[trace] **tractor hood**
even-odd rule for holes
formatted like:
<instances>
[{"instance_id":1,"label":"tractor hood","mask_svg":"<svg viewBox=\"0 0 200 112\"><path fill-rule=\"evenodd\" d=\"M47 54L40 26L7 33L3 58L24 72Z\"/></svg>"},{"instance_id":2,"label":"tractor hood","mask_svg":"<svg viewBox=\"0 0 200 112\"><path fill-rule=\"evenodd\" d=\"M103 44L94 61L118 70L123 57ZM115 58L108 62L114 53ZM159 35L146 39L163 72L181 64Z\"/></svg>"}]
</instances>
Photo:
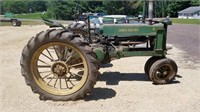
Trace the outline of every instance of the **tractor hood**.
<instances>
[{"instance_id":1,"label":"tractor hood","mask_svg":"<svg viewBox=\"0 0 200 112\"><path fill-rule=\"evenodd\" d=\"M115 36L119 37L136 36L155 36L158 30L164 30L164 25L162 23L158 23L158 24L151 25L145 24L104 24L101 26L100 31L103 34L101 35L108 36Z\"/></svg>"}]
</instances>

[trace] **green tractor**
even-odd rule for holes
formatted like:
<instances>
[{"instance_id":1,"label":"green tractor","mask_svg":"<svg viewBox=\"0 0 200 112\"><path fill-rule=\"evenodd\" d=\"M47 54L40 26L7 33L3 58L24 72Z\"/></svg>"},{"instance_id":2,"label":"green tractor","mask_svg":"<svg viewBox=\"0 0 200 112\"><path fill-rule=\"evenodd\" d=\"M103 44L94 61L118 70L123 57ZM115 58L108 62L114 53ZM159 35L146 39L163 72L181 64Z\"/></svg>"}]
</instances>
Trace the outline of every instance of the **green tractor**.
<instances>
[{"instance_id":1,"label":"green tractor","mask_svg":"<svg viewBox=\"0 0 200 112\"><path fill-rule=\"evenodd\" d=\"M99 75L100 64L107 64L111 62L111 60L127 57L138 56L150 56L145 65L144 68L145 73L154 84L166 84L171 82L175 77L177 73L177 65L172 59L166 58L168 48L166 47L167 31L167 26L173 23L167 18L161 21L147 20L137 20L138 23L133 24L121 22L102 24L98 29L90 27L90 20L86 21L87 24L80 24L76 23L66 27L61 24L48 20L44 19L45 23L51 27L60 27L62 28L50 29L39 33L34 37L31 38L23 49L20 63L21 65L21 72L25 79L26 84L30 86L33 92L39 94L41 100L52 100L57 101L76 100L83 97L87 94L90 93L96 82ZM115 18L107 18L103 21L111 21ZM132 21L130 18L129 22Z\"/></svg>"}]
</instances>

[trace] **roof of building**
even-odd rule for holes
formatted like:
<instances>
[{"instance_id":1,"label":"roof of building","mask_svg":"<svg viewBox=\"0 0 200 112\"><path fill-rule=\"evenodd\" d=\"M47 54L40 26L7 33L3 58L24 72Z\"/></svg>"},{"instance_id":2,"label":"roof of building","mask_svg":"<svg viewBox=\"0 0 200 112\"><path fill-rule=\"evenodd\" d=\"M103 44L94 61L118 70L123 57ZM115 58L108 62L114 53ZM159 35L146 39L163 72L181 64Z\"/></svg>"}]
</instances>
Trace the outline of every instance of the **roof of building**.
<instances>
[{"instance_id":1,"label":"roof of building","mask_svg":"<svg viewBox=\"0 0 200 112\"><path fill-rule=\"evenodd\" d=\"M200 11L200 6L196 6L194 7L190 7L178 12L179 13L194 13L198 11Z\"/></svg>"}]
</instances>

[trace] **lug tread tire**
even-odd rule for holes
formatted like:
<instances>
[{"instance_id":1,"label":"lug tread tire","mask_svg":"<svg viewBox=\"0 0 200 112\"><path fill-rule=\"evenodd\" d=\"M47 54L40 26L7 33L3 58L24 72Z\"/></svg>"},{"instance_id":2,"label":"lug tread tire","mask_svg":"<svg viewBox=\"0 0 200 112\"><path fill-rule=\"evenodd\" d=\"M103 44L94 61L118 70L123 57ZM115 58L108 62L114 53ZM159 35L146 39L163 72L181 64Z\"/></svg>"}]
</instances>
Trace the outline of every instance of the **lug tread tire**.
<instances>
[{"instance_id":1,"label":"lug tread tire","mask_svg":"<svg viewBox=\"0 0 200 112\"><path fill-rule=\"evenodd\" d=\"M21 70L22 76L24 76L26 84L31 87L32 91L40 95L39 98L42 100L64 101L71 100L76 100L80 98L83 98L87 93L91 92L91 91L95 84L97 79L98 74L99 76L98 67L98 62L96 58L96 54L92 51L92 49L89 44L77 35L75 35L72 33L68 32L65 30L59 30L51 29L53 30L49 30L41 32L36 35L36 37L32 37L24 48L22 52L22 54L20 62L21 66ZM72 94L68 95L58 96L60 95L54 95L47 92L40 88L36 83L32 75L30 66L31 64L31 59L35 51L41 46L50 42L60 42L69 43L77 48L81 51L85 58L88 66L88 78L87 80L81 89Z\"/></svg>"},{"instance_id":2,"label":"lug tread tire","mask_svg":"<svg viewBox=\"0 0 200 112\"><path fill-rule=\"evenodd\" d=\"M87 25L78 23L73 23L69 25L68 30L74 32L76 34L80 34L84 37L85 37L89 34L88 33Z\"/></svg>"}]
</instances>

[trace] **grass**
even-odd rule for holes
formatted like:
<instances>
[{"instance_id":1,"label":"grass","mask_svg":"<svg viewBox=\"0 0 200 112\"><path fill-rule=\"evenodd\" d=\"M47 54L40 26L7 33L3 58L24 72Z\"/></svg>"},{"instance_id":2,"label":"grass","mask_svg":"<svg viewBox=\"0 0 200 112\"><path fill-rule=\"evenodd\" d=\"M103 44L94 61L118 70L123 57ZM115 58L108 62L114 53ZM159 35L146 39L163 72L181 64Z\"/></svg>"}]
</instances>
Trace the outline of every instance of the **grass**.
<instances>
[{"instance_id":1,"label":"grass","mask_svg":"<svg viewBox=\"0 0 200 112\"><path fill-rule=\"evenodd\" d=\"M45 25L43 21L41 20L22 20L21 23L22 21L22 25ZM0 22L0 26L12 26L11 22ZM65 21L56 21L64 25L67 25L67 22Z\"/></svg>"},{"instance_id":2,"label":"grass","mask_svg":"<svg viewBox=\"0 0 200 112\"><path fill-rule=\"evenodd\" d=\"M16 17L14 18L21 19L22 25L40 25L45 23L43 22L41 17L46 17L47 15L46 14L38 13L30 13L26 14L17 14L13 15ZM0 26L12 26L11 22L0 22ZM59 22L62 23L66 23L64 22Z\"/></svg>"},{"instance_id":3,"label":"grass","mask_svg":"<svg viewBox=\"0 0 200 112\"><path fill-rule=\"evenodd\" d=\"M181 24L200 24L200 19L182 19L176 18L172 18L172 22L174 23Z\"/></svg>"}]
</instances>

